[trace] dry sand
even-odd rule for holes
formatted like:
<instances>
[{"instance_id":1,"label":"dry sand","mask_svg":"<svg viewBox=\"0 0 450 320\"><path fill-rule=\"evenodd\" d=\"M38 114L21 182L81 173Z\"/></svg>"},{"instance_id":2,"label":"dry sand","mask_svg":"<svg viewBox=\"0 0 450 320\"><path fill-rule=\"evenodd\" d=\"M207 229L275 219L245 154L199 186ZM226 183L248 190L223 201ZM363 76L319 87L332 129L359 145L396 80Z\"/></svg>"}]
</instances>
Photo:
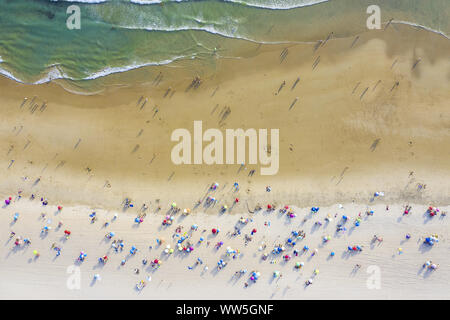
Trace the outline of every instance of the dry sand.
<instances>
[{"instance_id":1,"label":"dry sand","mask_svg":"<svg viewBox=\"0 0 450 320\"><path fill-rule=\"evenodd\" d=\"M243 227L241 236L232 237L228 234L238 222L240 215L197 214L186 217L177 214L173 226L165 227L161 225L163 215L149 214L141 225L134 224L134 215L123 213L105 229L102 224L113 217L113 211L97 210L98 221L91 225L88 208L65 208L58 214L55 206L43 209L24 199L3 211L0 231L6 240L11 228L18 235L31 238L32 245L14 250L14 239L3 242L0 269L0 298L5 299L137 299L341 299L449 299L450 273L448 255L449 246L448 239L449 217L428 218L425 214L426 206L413 204L412 215L402 216L403 208L397 205L385 210L385 205L378 203L379 199L370 206L343 203L343 210L337 206L323 207L314 215L307 209L296 208L297 217L292 219L276 211L242 215L254 220ZM297 242L296 247L301 253L284 263L281 255L270 254L275 245L284 242L294 230L307 232L306 238ZM163 252L168 243L174 249L178 238L172 237L178 225L183 225L182 234L187 231L195 250L189 253L174 252L171 256ZM115 239L125 239L125 248L123 252L116 253L104 235L111 231L115 232ZM336 233L336 224L341 223L343 213L349 216L346 233ZM141 264L143 259L162 259L162 264L158 270ZM438 234L440 241L432 247L423 244L423 239L431 234ZM74 280L74 264L80 267L80 288L73 290ZM140 250L121 267L120 262L127 256L132 244ZM441 265L437 271L428 271L421 266L428 260ZM227 246L242 251L236 259L226 258ZM135 290L135 284L151 275L151 280L142 291ZM347 252L347 245L363 245L363 252L352 254ZM261 277L255 284L248 280L249 274L253 270L261 272ZM46 235L41 235L40 230L47 222L51 218L53 229ZM249 244L244 246L244 234L249 235L253 228L258 229ZM83 263L75 264L81 249L89 255ZM9 225L14 211L21 211L21 216L15 225ZM229 260L228 266L218 272L216 267L220 259ZM63 249L59 258L50 247L53 242ZM110 260L103 267L96 259L107 254ZM353 222L360 211L363 217L360 227L355 227ZM62 241L65 227L73 233L67 241ZM237 279L233 273L246 268L248 273ZM332 222L325 223L326 214L339 215ZM371 243L374 234L383 238L382 244ZM188 266L194 266L198 256L204 263L189 271ZM214 237L210 230L220 225L220 233ZM301 271L294 268L295 262L305 262ZM273 271L280 271L283 278L273 279ZM38 250L42 256L34 260L32 250ZM315 282L306 288L305 281L312 277ZM47 219L39 219L39 212L47 212ZM198 224L198 231L189 231L191 224ZM322 238L330 234L331 240L324 245ZM98 272L102 280L95 282L92 278ZM264 251L257 250L263 242L268 246ZM366 210L374 210L374 216L365 216ZM156 238L166 240L161 246L157 246ZM218 250L214 247L221 240L225 244ZM264 262L261 258L265 251L270 257ZM197 244L201 235L206 239L202 244ZM309 252L303 253L303 245L309 246ZM292 247L286 246L286 252L292 255ZM311 253L316 247L319 252L312 258ZM60 219L64 224L60 229L56 228ZM313 276L313 269L319 269L319 275ZM322 221L322 227L315 226L315 221ZM134 268L140 268L140 274L134 274ZM406 233L411 233L411 239L405 240ZM402 248L404 253L398 254L398 248ZM362 267L354 270L357 263ZM336 256L329 257L332 250ZM203 271L206 264L210 270ZM250 284L244 289L245 281ZM263 225L270 220L270 226ZM270 264L275 259L278 263Z\"/></svg>"},{"instance_id":2,"label":"dry sand","mask_svg":"<svg viewBox=\"0 0 450 320\"><path fill-rule=\"evenodd\" d=\"M352 217L366 208L374 191L385 191L384 203L391 205L390 214L384 213L384 204L376 208L376 213L347 239L331 239L336 254L335 261L326 261L328 248L320 251L300 274L292 270L293 261L285 266L277 266L284 275L278 283L268 281L275 266L259 261L250 245L239 264L248 269L259 268L264 277L258 283L244 290L241 283L228 282L234 270L231 264L217 275L207 274L198 282L200 272L186 270L198 252L182 260L171 258L156 272L151 283L140 296L148 298L271 298L321 297L326 298L431 298L431 292L448 299L448 276L445 239L448 234L446 218L424 224L423 213L428 205L449 206L450 140L449 86L450 78L449 41L442 36L408 26L393 24L385 30L362 33L352 47L355 38L331 39L314 51L315 44L289 45L287 58L280 62L280 54L286 46L261 46L259 54L250 59L218 60L215 72L199 66L188 70L166 67L151 72L148 82L107 89L94 95L80 95L68 92L55 83L43 85L21 85L7 79L0 79L0 136L1 172L0 193L6 197L22 190L25 199L33 193L48 198L51 204L65 206L61 217L75 234L65 245L62 254L55 262L49 245L62 235L51 231L47 239L39 239L40 228L38 201L29 204L24 200L1 211L1 231L5 244L0 250L1 297L52 298L135 298L133 287L138 279L129 264L123 271L117 268L120 259L116 256L101 272L104 280L90 287L95 261L110 246L102 242L105 231L100 231L100 222L89 227L88 213L92 210L110 215L119 210L124 197L131 197L138 208L146 202L153 213L159 204L164 212L173 200L181 207L193 207L215 180L220 183L217 207L205 211L199 208L182 223L186 229L195 221L205 230L216 223L218 208L223 204L230 206L236 195L242 200L231 211L219 218L223 237L242 214L248 215L247 207L273 202L305 208L314 205L329 206L333 214L337 203L346 203L346 213ZM193 120L202 120L205 128L280 128L280 170L276 176L260 176L258 166L249 166L239 172L239 165L177 166L170 161L172 131L177 128L192 128ZM138 230L131 227L137 211L121 214L115 230L130 245L134 242L145 256L160 255L147 250L156 237L163 215L152 213ZM288 227L281 218L259 216L254 218L259 230L264 230L264 220L272 220L273 226L257 235L251 245L256 245L265 231L268 246L278 239L284 241L291 230L298 227L307 209L302 209ZM70 292L65 288L66 270L81 249L88 251L89 257L83 267L83 290ZM348 259L340 256L348 241L367 243L378 230L385 233L383 246ZM6 243L11 227L18 234L30 236L43 255L29 264L30 249L10 253L12 243ZM367 290L365 267L372 264L381 266L383 279L382 290ZM430 254L421 253L418 237L438 232L444 239ZM418 273L427 258L440 263L441 268L429 277ZM304 291L303 283L317 264L321 271L317 282ZM212 270L218 259L211 246L202 253ZM392 257L407 231L415 235L404 245L405 254ZM414 215L398 222L406 203L413 203ZM203 81L198 89L186 90L196 73ZM309 239L311 249L320 242L321 230ZM16 209L22 215L16 226L8 225ZM354 277L349 272L358 261L364 266ZM224 245L243 247L242 236ZM242 189L235 195L229 191L236 180ZM226 106L232 111L224 121L219 114ZM156 85L153 80L162 71L165 77ZM138 102L142 96L149 99L143 108ZM312 221L303 228L309 235ZM247 176L251 169L257 169L254 177ZM272 193L265 192L265 185L272 186ZM170 238L174 225L164 236ZM283 80L287 85L277 93ZM427 184L425 189L418 189L418 184ZM40 108L45 101L47 107L41 112ZM291 89L298 76L301 80ZM334 225L327 228L334 234ZM141 258L134 257L137 266Z\"/></svg>"}]
</instances>

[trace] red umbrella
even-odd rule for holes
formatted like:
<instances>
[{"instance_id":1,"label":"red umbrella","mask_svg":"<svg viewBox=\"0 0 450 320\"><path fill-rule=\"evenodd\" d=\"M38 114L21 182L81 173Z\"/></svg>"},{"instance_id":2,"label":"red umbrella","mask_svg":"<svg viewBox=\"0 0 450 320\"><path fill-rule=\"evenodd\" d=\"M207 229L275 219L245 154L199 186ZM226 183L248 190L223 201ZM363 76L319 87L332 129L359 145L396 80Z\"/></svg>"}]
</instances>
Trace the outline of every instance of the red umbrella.
<instances>
[{"instance_id":1,"label":"red umbrella","mask_svg":"<svg viewBox=\"0 0 450 320\"><path fill-rule=\"evenodd\" d=\"M268 209L271 209L272 207L269 203L267 206Z\"/></svg>"},{"instance_id":2,"label":"red umbrella","mask_svg":"<svg viewBox=\"0 0 450 320\"><path fill-rule=\"evenodd\" d=\"M240 201L239 200L237 197L235 200L236 203Z\"/></svg>"},{"instance_id":3,"label":"red umbrella","mask_svg":"<svg viewBox=\"0 0 450 320\"><path fill-rule=\"evenodd\" d=\"M217 229L213 228L212 231L212 232L214 235L217 231Z\"/></svg>"}]
</instances>

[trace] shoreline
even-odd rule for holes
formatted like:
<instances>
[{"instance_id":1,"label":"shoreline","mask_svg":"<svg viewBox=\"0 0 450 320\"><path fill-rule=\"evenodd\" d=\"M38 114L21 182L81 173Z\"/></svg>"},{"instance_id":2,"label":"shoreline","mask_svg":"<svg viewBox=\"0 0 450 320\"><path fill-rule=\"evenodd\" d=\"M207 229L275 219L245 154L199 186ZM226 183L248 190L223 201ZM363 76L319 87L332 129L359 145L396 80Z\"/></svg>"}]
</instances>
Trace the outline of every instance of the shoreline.
<instances>
[{"instance_id":1,"label":"shoreline","mask_svg":"<svg viewBox=\"0 0 450 320\"><path fill-rule=\"evenodd\" d=\"M99 92L82 91L76 92L69 86L70 82L74 81L79 84L85 81L96 83L94 81L110 76L120 76L120 74L129 72L134 70L147 68L151 71L157 67L165 67L170 68L177 67L176 63L180 61L186 63L193 60L193 56L178 56L168 60L164 60L157 62L148 62L120 67L107 67L102 70L97 71L85 78L81 79L77 79L71 78L59 71L56 66L50 66L50 71L40 79L31 83L25 82L15 77L10 71L0 68L0 75L19 84L28 85L38 85L47 84L53 82L65 90L71 93L83 95L94 95ZM289 41L269 42L259 41L242 38L235 39L266 46L265 51L272 51L276 49L266 48L272 46L287 46L287 47L299 45L314 45L325 40L321 39L314 41ZM450 40L450 36L439 30L435 30L429 27L412 22L392 20L392 21L383 23L383 25L401 25L422 30L443 37L447 40ZM328 39L329 41L354 39L366 33L367 31L348 36ZM221 56L216 59L226 60L229 59L247 59L244 57L235 56L229 57L225 56ZM52 73L55 67L58 75L52 78ZM213 73L213 70L209 70L208 73ZM108 89L107 85L102 90ZM0 63L3 62L0 55Z\"/></svg>"}]
</instances>

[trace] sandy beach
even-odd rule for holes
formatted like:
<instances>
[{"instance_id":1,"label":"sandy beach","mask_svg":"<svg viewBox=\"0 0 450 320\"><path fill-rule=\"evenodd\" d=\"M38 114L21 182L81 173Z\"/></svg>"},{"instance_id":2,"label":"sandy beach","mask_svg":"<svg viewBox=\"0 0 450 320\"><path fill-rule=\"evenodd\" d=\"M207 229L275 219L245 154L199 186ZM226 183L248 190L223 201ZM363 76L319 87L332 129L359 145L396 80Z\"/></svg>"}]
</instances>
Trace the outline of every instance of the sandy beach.
<instances>
[{"instance_id":1,"label":"sandy beach","mask_svg":"<svg viewBox=\"0 0 450 320\"><path fill-rule=\"evenodd\" d=\"M0 79L0 173L0 200L13 199L0 209L0 299L55 299L273 299L449 299L448 217L441 213L448 211L450 203L450 72L450 42L444 36L404 24L393 23L384 30L368 31L350 38L334 38L316 43L255 46L255 56L239 59L218 59L214 70L200 64L187 69L173 65L132 70L121 76L139 80L123 86L109 86L93 94L79 94L74 87L60 81L37 85L25 85L6 78ZM196 120L202 120L204 128L280 129L279 172L272 176L259 175L260 165L175 165L171 160L171 133L178 128L192 129ZM69 290L67 268L74 265L82 249L88 254L86 260L80 264L81 289ZM186 231L194 248L193 252L177 252L176 242ZM380 289L369 289L367 283L372 265L380 270ZM161 225L173 201L181 209L170 226ZM306 231L306 237L292 247L286 243L292 231ZM144 221L138 225L134 221L144 203L148 207ZM124 239L124 250L116 253L111 244L114 239ZM345 233L335 231L344 214L348 217ZM424 239L436 233L440 241L432 246L423 243ZM141 263L143 259L163 261L158 269ZM17 236L31 239L31 244L13 245ZM427 260L440 265L437 271L422 267ZM235 259L226 255L226 247L240 250ZM278 256L271 253L277 243L287 250ZM287 205L296 216L291 218L278 210ZM261 277L255 282L248 280L252 271L260 271ZM347 246L362 245L363 251L348 253ZM436 216L430 217L426 210L431 206L440 208ZM139 250L120 265L133 245ZM141 292L134 287L141 279L148 282ZM208 195L217 200L214 206L205 206ZM123 209L124 198L131 198L132 208ZM197 88L190 86L195 76L202 80ZM221 258L229 263L219 271L217 263ZM61 255L56 258L52 243L61 248ZM172 254L164 254L167 243L176 251ZM104 266L97 260L103 255L110 257ZM239 223L240 216L253 220L244 225ZM235 226L242 230L240 235L231 236ZM116 234L110 241L104 238L111 230ZM64 240L64 230L71 230L70 239ZM248 271L239 277L233 275L242 268ZM185 207L193 211L186 217L181 213ZM215 191L208 190L213 182L220 184ZM372 243L374 235L382 237L384 241ZM211 228L220 228L219 235L211 235ZM405 205L412 206L411 213L404 215ZM91 213L96 211L97 221L91 224ZM48 233L40 233L45 225L52 227ZM296 262L305 262L300 270L294 267ZM311 213L311 207L320 207L318 214ZM234 182L239 182L239 191L232 190ZM276 205L276 210L268 211L267 204ZM353 224L361 212L360 226ZM285 254L292 255L290 261L282 261ZM282 277L273 278L274 271L279 271ZM93 281L94 274L100 274L101 280ZM311 285L304 286L309 278L315 279ZM40 201L41 197L49 201L46 207ZM224 204L229 208L223 214L220 209ZM245 235L253 238L245 246ZM33 249L41 253L37 259L33 255ZM225 242L218 250L214 246L221 241ZM155 239L166 240L159 247ZM384 196L374 197L375 192L383 192ZM258 204L262 210L251 213ZM204 262L195 266L198 257ZM268 259L260 259L266 251ZM20 217L13 221L16 211ZM263 241L267 247L260 251Z\"/></svg>"},{"instance_id":2,"label":"sandy beach","mask_svg":"<svg viewBox=\"0 0 450 320\"><path fill-rule=\"evenodd\" d=\"M44 211L27 200L22 200L6 210L10 215L2 214L2 234L7 235L11 227L19 235L33 239L31 245L14 249L14 239L4 241L2 248L1 281L1 299L207 299L448 299L449 274L446 253L448 249L448 218L439 216L428 218L424 205L414 205L410 215L403 215L403 207L396 205L390 206L388 212L378 200L371 205L344 204L321 208L317 214L311 214L309 209L294 208L297 218L290 218L276 211L270 213L264 209L260 213L242 215L252 220L245 225L239 223L240 215L199 214L186 217L177 215L172 226L163 227L161 223L164 217L160 215L149 215L138 227L131 214L123 213L105 229L102 225L113 218L113 211L96 210L98 220L92 224L89 215L93 212L86 208L64 208L57 214L57 207L46 208L47 217L41 220L36 212ZM183 226L180 235L187 234L194 248L193 252L178 252L176 244L180 237L173 237L178 226ZM299 252L298 257L292 254L292 247L285 243L292 231L306 231L306 237L294 246ZM124 250L116 252L111 246L113 240L105 239L104 235L112 231L116 234L112 239L125 239ZM346 213L349 219L346 232L337 232L336 227ZM432 247L422 243L430 234L438 234L439 242ZM163 261L158 269L142 263L142 259ZM427 260L439 264L439 269L432 271L422 267ZM80 267L79 287L75 287L73 265ZM15 224L9 226L10 217L18 209L22 214ZM286 252L276 255L270 252L280 243L285 246ZM49 218L54 229L45 234L40 234L40 229L47 224ZM234 259L226 254L226 247L241 250ZM260 279L253 283L249 279L251 271L261 272ZM59 258L50 247L54 242L63 249ZM348 252L348 245L362 245L362 252ZM81 250L87 253L86 260L79 264L76 260ZM148 284L141 292L134 287L142 279ZM353 222L360 211L362 215L362 222L357 228ZM217 270L217 262L221 259L229 263L221 270ZM244 234L249 236L253 228L257 231L245 246ZM241 236L232 236L235 225L241 228ZM64 240L64 231L69 225L71 234L68 240ZM176 251L172 254L163 253L168 244ZM97 258L108 255L108 262L102 265ZM219 235L213 235L210 229L220 226ZM246 268L247 273L238 277L234 273ZM136 245L137 253L131 257L129 249ZM33 258L32 250L39 250L40 258ZM327 223L323 220L329 213L334 220ZM382 242L372 241L374 235L384 238ZM377 275L379 275L379 286L371 284ZM274 271L279 271L283 277L273 278ZM282 258L285 254L293 256L288 262ZM294 268L297 262L305 264L301 269ZM30 232L29 223L34 224L36 231ZM216 249L216 243L224 241L223 247ZM313 284L306 286L305 281L314 278ZM94 281L94 274L99 274L102 280ZM368 210L374 210L374 216L365 215ZM328 235L332 238L324 244L323 238ZM59 221L63 221L62 228L55 228ZM199 225L197 231L191 230L193 224ZM268 253L267 261L262 259L263 253ZM125 257L128 261L122 267L121 262ZM156 239L164 239L163 243L158 245ZM199 257L203 264L195 264ZM409 232L411 239L404 238ZM264 251L258 249L266 244ZM319 251L312 257L315 248ZM139 275L133 272L138 267ZM302 249L308 245L308 252ZM318 227L317 221L324 223ZM316 268L320 274L314 275ZM199 243L200 236L204 241Z\"/></svg>"}]
</instances>

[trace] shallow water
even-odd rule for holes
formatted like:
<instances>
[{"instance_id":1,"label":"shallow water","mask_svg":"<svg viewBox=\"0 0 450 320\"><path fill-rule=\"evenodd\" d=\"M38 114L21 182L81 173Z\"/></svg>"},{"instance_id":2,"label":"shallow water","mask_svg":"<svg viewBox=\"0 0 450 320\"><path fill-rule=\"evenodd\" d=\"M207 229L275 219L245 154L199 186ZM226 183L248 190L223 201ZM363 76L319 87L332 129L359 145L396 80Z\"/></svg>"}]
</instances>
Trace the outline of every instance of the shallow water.
<instances>
[{"instance_id":1,"label":"shallow water","mask_svg":"<svg viewBox=\"0 0 450 320\"><path fill-rule=\"evenodd\" d=\"M214 66L216 58L243 57L255 55L255 47L261 43L309 42L324 39L332 32L334 37L347 37L366 31L367 7L375 3L381 7L381 20L385 23L391 19L424 26L433 30L449 35L449 16L450 9L446 0L423 1L419 0L366 0L315 1L311 0L250 0L160 1L154 0L142 1L104 0L60 1L38 0L34 1L20 0L0 0L0 73L17 81L28 83L43 83L56 79L69 79L75 86L87 87L94 84L98 86L104 76L146 66L171 64L176 60L181 66L200 61L204 65ZM75 4L81 8L81 30L70 30L66 27L67 7Z\"/></svg>"}]
</instances>

